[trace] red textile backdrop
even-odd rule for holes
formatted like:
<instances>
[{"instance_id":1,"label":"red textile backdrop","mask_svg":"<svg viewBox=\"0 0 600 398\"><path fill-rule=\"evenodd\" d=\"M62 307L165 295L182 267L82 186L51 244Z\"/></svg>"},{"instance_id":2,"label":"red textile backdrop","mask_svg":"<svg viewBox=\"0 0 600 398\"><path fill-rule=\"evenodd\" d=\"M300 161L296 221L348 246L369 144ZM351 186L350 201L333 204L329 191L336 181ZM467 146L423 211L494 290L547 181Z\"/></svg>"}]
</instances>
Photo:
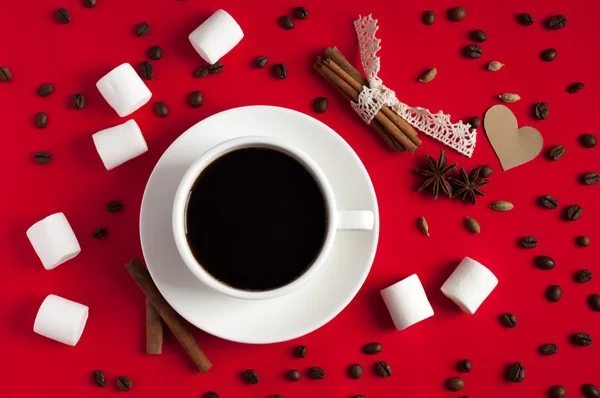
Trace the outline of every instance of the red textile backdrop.
<instances>
[{"instance_id":1,"label":"red textile backdrop","mask_svg":"<svg viewBox=\"0 0 600 398\"><path fill-rule=\"evenodd\" d=\"M304 1L310 17L288 32L278 26L278 17L290 13L296 2L228 0L216 3L172 0L99 0L95 9L84 8L80 0L44 1L4 1L0 18L0 65L8 65L15 78L8 84L0 83L2 196L0 305L0 397L101 397L119 394L113 382L116 375L129 374L134 385L129 397L198 397L210 389L225 397L267 397L278 392L285 397L347 397L358 393L371 397L545 397L551 384L561 384L576 398L583 383L600 384L598 340L588 347L574 347L567 342L569 334L583 330L600 340L600 314L591 312L585 301L590 293L600 293L599 280L578 286L571 273L584 267L598 273L599 186L580 185L579 173L598 170L600 147L585 150L576 140L584 131L599 134L597 122L599 3L595 1L462 1L468 16L461 23L448 22L444 12L456 3L444 0L414 2ZM172 335L167 336L162 356L149 357L144 354L144 297L124 269L124 262L141 255L138 230L139 207L146 181L161 154L186 129L206 117L229 108L255 104L286 106L316 117L335 129L355 149L371 175L380 204L381 232L376 260L364 286L344 312L319 330L295 341L265 346L253 346L227 342L197 330L196 337L215 366L208 374L198 374ZM545 140L544 149L561 143L568 149L565 158L553 163L542 156L517 169L503 173L483 131L479 131L477 147L472 160L446 148L449 161L471 168L488 162L495 170L477 206L414 192L420 178L411 173L429 153L436 157L443 146L422 134L423 144L415 155L389 153L346 103L311 69L315 56L327 46L336 45L354 62L359 61L352 23L357 16L371 13L380 20L382 79L404 102L450 113L455 121L484 113L502 92L517 92L523 100L510 106L521 124L539 128ZM104 170L90 137L98 130L123 122L99 95L94 83L114 66L127 61L137 68L153 44L163 47L164 57L155 63L155 77L146 83L153 93L152 101L134 114L149 144L149 152L111 172ZM225 72L199 80L192 73L202 62L187 40L187 35L217 8L224 8L238 20L246 35L240 45L224 58ZM31 332L36 312L45 295L52 293L89 305L91 318L77 347L64 346ZM82 246L80 256L52 271L44 271L25 235L28 226L57 210L65 212ZM497 275L500 284L474 316L462 313L438 288L465 255L480 260ZM437 315L402 332L395 331L378 291L413 273L419 274ZM562 221L558 212L538 208L535 198L548 193L559 199L561 206L577 203L584 208L582 219L572 223ZM468 357L474 365L462 393L444 392L443 381L456 374L455 361ZM321 381L287 382L282 374L289 368L303 370L316 365L326 368L327 376ZM474 28L488 33L481 60L465 59L461 52ZM288 65L289 77L282 81L251 65L260 54ZM522 361L528 373L524 382L515 385L502 380L507 363ZM542 20L558 13L568 16L568 26L556 32L543 29ZM369 370L376 360L387 360L395 372L390 379L379 379ZM542 253L552 256L559 265L550 272L539 271L531 260ZM547 101L551 114L546 121L535 121L530 114L532 104ZM551 284L561 284L565 293L559 303L547 303L543 292ZM515 313L520 323L513 329L503 329L496 317L507 310ZM369 341L381 341L385 351L376 357L366 357L359 348ZM358 381L347 379L346 367L355 361L364 365L366 374ZM329 110L321 116L312 112L311 103L318 95L330 98ZM520 250L515 241L524 235L536 235L540 244L534 250ZM513 201L516 209L507 213L492 212L486 205L496 200ZM197 110L187 105L187 94L195 89L204 92L205 104ZM250 367L262 376L259 385L245 385L238 375ZM478 219L483 230L479 236L469 234L462 223L466 215ZM97 389L89 376L94 369L103 369L111 385ZM439 72L433 83L421 84L415 81L422 71L434 65ZM538 346L549 341L559 345L559 353L551 358L538 355ZM52 164L38 167L31 158L37 150L51 151ZM71 24L61 26L53 15L58 7L65 7L73 14ZM153 104L160 99L169 105L170 113L164 120L153 114ZM78 112L70 106L71 94L84 93L88 105ZM109 215L103 205L113 198L124 202L123 212ZM38 111L47 111L50 120L45 130L35 128L33 120ZM556 47L559 56L551 64L539 60L541 50ZM530 12L537 21L525 28L514 20L519 12ZM55 83L55 94L41 99L35 92L45 82ZM421 23L421 12L432 8L438 16L433 27ZM427 218L432 236L424 237L415 225L419 215ZM152 26L144 38L134 35L135 25L144 20ZM290 352L300 343L310 350L305 360L294 358ZM585 90L570 96L565 88L574 81L585 81ZM582 233L591 236L592 245L582 250L573 240ZM507 66L494 74L483 66L496 59ZM92 231L102 226L110 232L104 240L93 240Z\"/></svg>"}]
</instances>

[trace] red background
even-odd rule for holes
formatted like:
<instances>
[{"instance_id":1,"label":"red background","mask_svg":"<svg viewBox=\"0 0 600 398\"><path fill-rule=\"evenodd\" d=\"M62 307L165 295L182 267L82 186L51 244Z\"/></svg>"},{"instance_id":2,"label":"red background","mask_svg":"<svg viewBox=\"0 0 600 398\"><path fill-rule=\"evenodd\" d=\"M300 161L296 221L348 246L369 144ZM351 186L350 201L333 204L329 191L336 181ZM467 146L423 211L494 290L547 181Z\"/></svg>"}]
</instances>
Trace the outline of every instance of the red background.
<instances>
[{"instance_id":1,"label":"red background","mask_svg":"<svg viewBox=\"0 0 600 398\"><path fill-rule=\"evenodd\" d=\"M96 9L85 9L79 0L43 1L4 1L0 18L0 62L13 72L14 81L0 84L1 133L3 138L0 243L2 277L0 281L0 397L102 397L118 394L113 378L123 373L132 377L134 387L129 396L198 397L210 389L225 397L267 397L278 392L285 397L345 397L355 394L377 397L544 397L552 384L562 384L575 397L583 383L600 384L598 341L584 348L569 345L568 334L584 330L600 340L600 317L585 305L588 294L600 291L597 279L583 285L574 284L571 273L585 267L597 272L600 211L596 209L600 187L579 185L578 174L599 169L599 149L582 149L576 138L583 132L597 133L599 3L595 1L463 1L468 17L460 23L448 22L443 13L455 3L445 0L420 2L304 1L310 17L286 32L276 23L279 16L289 13L295 2L199 1L99 0ZM194 334L215 366L206 374L198 374L172 335L167 334L163 356L148 357L144 353L144 297L124 269L124 262L141 255L138 231L139 208L146 180L163 151L187 128L210 115L236 106L267 104L292 108L319 118L341 134L361 157L373 180L380 206L381 232L377 256L367 282L346 310L323 328L295 341L258 347L227 342L198 331ZM389 153L346 104L311 68L316 55L327 46L336 45L353 61L358 61L352 20L371 12L380 22L382 78L404 102L452 114L455 120L483 114L502 92L517 92L523 100L510 106L521 124L539 128L547 148L560 143L568 149L565 158L555 163L542 157L504 174L482 130L478 132L478 144L472 160L447 149L448 160L469 168L489 162L495 171L476 206L443 197L437 201L414 191L420 180L411 173L427 153L437 156L442 145L421 134L424 143L415 155ZM94 83L114 66L126 61L137 67L153 44L163 47L164 57L154 63L156 77L147 83L153 94L150 104L133 114L148 142L150 152L110 172L105 171L90 139L93 132L123 122L99 95ZM217 8L224 8L237 19L247 36L224 60L224 73L197 80L192 73L202 62L187 40L187 35ZM81 341L73 349L32 333L32 326L39 304L50 292L89 305L90 317ZM25 235L26 229L41 218L58 211L65 212L83 248L80 256L52 271L44 271ZM466 315L438 290L462 257L469 255L487 265L497 276L500 284L475 315ZM420 276L437 315L403 332L394 330L378 290L416 272ZM558 198L562 207L578 202L585 210L581 219L572 223L562 222L558 211L543 210L534 203L538 196L549 193ZM474 364L462 393L444 392L443 380L457 374L453 365L464 357ZM489 35L481 60L464 59L460 49L469 44L468 31L481 28ZM287 382L282 374L289 368L304 370L313 365L325 367L328 376L322 381ZM283 81L273 78L270 69L255 70L251 63L260 54L288 65L289 77ZM520 360L528 372L521 385L502 381L505 366ZM562 12L569 20L567 28L552 32L542 28L543 19ZM534 268L531 260L539 254L551 255L559 265L547 273ZM370 369L377 360L389 361L394 373L390 379L378 379ZM537 101L547 101L551 114L546 121L535 121L529 111ZM543 293L551 283L563 286L563 299L557 303L547 303ZM363 355L359 348L368 341L381 341L385 351L374 358ZM503 329L496 316L507 311L515 312L520 324L514 329ZM197 110L186 105L187 93L198 89L204 93L206 103ZM320 95L330 98L330 109L321 116L311 111L312 100ZM244 385L238 374L251 367L262 376L258 386ZM486 205L496 200L511 200L516 208L508 213L492 212ZM346 366L360 362L367 372L358 382L345 377ZM104 390L94 386L89 374L95 369L103 369L110 383ZM533 250L519 249L515 241L524 235L536 235L540 244ZM51 165L39 166L32 161L32 153L46 149L54 155ZM483 231L477 236L469 234L462 223L465 215L478 219ZM438 67L438 76L429 85L415 82L422 71L432 66ZM559 353L551 358L538 355L538 346L549 341L559 345ZM59 25L53 13L60 6L68 8L73 16L70 25ZM170 115L162 120L153 114L153 104L160 99L169 105ZM72 93L84 93L88 105L78 112L69 105ZM522 27L514 19L519 12L530 12L536 19L534 26ZM36 130L33 117L41 110L49 114L48 128ZM542 63L538 53L553 46L559 54L555 62ZM39 98L35 90L46 81L57 87L51 97ZM416 219L423 215L429 221L431 236L426 238L417 230ZM113 199L123 201L124 211L109 215L103 205ZM432 27L420 22L424 9L434 9L438 18ZM141 39L132 32L141 20L151 24L151 32ZM309 347L306 359L295 359L290 352L300 343ZM585 90L570 96L565 88L574 81L585 81ZM589 234L593 245L584 249L575 246L574 237ZM483 66L496 59L507 66L494 74ZM92 231L102 225L110 234L103 240L93 240Z\"/></svg>"}]
</instances>

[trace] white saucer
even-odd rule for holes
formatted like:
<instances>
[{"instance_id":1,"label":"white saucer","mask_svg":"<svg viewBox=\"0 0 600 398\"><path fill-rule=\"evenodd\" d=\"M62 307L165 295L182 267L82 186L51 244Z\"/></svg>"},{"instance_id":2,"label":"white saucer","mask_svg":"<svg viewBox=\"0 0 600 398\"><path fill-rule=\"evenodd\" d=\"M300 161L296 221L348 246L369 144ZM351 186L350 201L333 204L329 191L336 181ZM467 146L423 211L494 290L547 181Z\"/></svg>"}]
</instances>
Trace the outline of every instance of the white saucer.
<instances>
[{"instance_id":1,"label":"white saucer","mask_svg":"<svg viewBox=\"0 0 600 398\"><path fill-rule=\"evenodd\" d=\"M214 115L193 126L176 140L161 157L149 179L141 205L140 228L142 248L149 271L158 288L170 305L190 323L211 334L232 341L256 344L274 343L293 339L309 333L326 324L347 306L363 284L371 267L376 252L379 230L379 218L377 201L371 180L361 161L349 145L334 131L316 119L289 109L267 106L253 106L233 109ZM372 210L375 216L375 228L371 231L339 231L329 257L319 272L305 285L285 296L266 300L243 300L230 297L212 290L197 280L183 262L176 247L171 228L172 205L178 184L188 167L204 152L222 141L246 135L259 135L276 137L298 147L319 164L332 186L339 210Z\"/></svg>"}]
</instances>

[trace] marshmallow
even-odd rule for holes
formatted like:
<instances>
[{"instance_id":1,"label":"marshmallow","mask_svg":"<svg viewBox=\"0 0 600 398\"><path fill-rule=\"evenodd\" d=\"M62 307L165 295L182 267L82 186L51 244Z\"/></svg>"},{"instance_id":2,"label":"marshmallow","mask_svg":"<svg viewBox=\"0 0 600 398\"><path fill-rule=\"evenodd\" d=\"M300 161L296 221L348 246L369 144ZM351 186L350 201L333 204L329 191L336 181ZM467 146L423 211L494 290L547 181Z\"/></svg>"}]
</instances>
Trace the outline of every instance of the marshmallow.
<instances>
[{"instance_id":1,"label":"marshmallow","mask_svg":"<svg viewBox=\"0 0 600 398\"><path fill-rule=\"evenodd\" d=\"M130 120L122 124L99 131L92 136L97 151L106 169L110 170L146 152L148 148L141 131L135 120Z\"/></svg>"},{"instance_id":2,"label":"marshmallow","mask_svg":"<svg viewBox=\"0 0 600 398\"><path fill-rule=\"evenodd\" d=\"M140 108L150 100L152 94L130 64L125 63L116 67L99 80L96 85L101 94L108 103L117 113L121 118L129 115Z\"/></svg>"},{"instance_id":3,"label":"marshmallow","mask_svg":"<svg viewBox=\"0 0 600 398\"><path fill-rule=\"evenodd\" d=\"M441 288L442 293L453 301L464 311L470 314L474 314L479 307L494 289L498 285L498 280L490 270L478 262L466 256L452 274L446 281Z\"/></svg>"},{"instance_id":4,"label":"marshmallow","mask_svg":"<svg viewBox=\"0 0 600 398\"><path fill-rule=\"evenodd\" d=\"M50 270L77 256L81 251L78 241L68 221L63 213L56 213L36 223L28 229L26 233L36 253L40 259L45 269Z\"/></svg>"},{"instance_id":5,"label":"marshmallow","mask_svg":"<svg viewBox=\"0 0 600 398\"><path fill-rule=\"evenodd\" d=\"M88 307L55 295L49 294L41 305L36 317L33 330L36 333L54 340L68 345L75 346L79 340L85 327L88 317Z\"/></svg>"},{"instance_id":6,"label":"marshmallow","mask_svg":"<svg viewBox=\"0 0 600 398\"><path fill-rule=\"evenodd\" d=\"M402 330L434 315L434 312L428 300L423 287L417 275L414 274L387 288L380 291L382 297L387 307L395 326L398 330Z\"/></svg>"},{"instance_id":7,"label":"marshmallow","mask_svg":"<svg viewBox=\"0 0 600 398\"><path fill-rule=\"evenodd\" d=\"M193 47L204 60L210 64L214 64L236 46L244 36L243 32L241 28L232 16L223 10L218 10L191 33L188 37Z\"/></svg>"}]
</instances>

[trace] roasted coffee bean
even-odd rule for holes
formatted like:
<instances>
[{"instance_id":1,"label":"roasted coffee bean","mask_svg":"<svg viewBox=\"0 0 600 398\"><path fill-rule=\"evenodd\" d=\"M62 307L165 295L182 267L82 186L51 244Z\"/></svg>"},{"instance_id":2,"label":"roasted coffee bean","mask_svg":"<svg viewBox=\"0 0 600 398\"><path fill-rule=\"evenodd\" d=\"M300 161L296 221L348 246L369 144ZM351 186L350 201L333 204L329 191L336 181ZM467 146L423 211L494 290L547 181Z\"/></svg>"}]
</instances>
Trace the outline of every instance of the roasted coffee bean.
<instances>
[{"instance_id":1,"label":"roasted coffee bean","mask_svg":"<svg viewBox=\"0 0 600 398\"><path fill-rule=\"evenodd\" d=\"M480 177L487 178L488 178L493 174L493 170L491 166L489 165L482 165L481 168Z\"/></svg>"},{"instance_id":2,"label":"roasted coffee bean","mask_svg":"<svg viewBox=\"0 0 600 398\"><path fill-rule=\"evenodd\" d=\"M481 30L477 29L479 30L475 30L470 33L470 36L473 41L480 42L484 42L487 40L487 36L485 32Z\"/></svg>"},{"instance_id":3,"label":"roasted coffee bean","mask_svg":"<svg viewBox=\"0 0 600 398\"><path fill-rule=\"evenodd\" d=\"M68 24L71 20L71 16L68 10L64 8L60 7L55 13L56 17L60 23L64 24Z\"/></svg>"},{"instance_id":4,"label":"roasted coffee bean","mask_svg":"<svg viewBox=\"0 0 600 398\"><path fill-rule=\"evenodd\" d=\"M518 15L517 19L520 24L525 26L529 26L533 24L534 22L534 17L527 13L522 13Z\"/></svg>"},{"instance_id":5,"label":"roasted coffee bean","mask_svg":"<svg viewBox=\"0 0 600 398\"><path fill-rule=\"evenodd\" d=\"M565 210L564 215L565 219L569 221L574 221L580 218L582 214L582 208L578 205L576 204L569 207Z\"/></svg>"},{"instance_id":6,"label":"roasted coffee bean","mask_svg":"<svg viewBox=\"0 0 600 398\"><path fill-rule=\"evenodd\" d=\"M145 61L140 64L140 73L142 77L146 80L151 80L153 77L154 72L152 64L148 61Z\"/></svg>"},{"instance_id":7,"label":"roasted coffee bean","mask_svg":"<svg viewBox=\"0 0 600 398\"><path fill-rule=\"evenodd\" d=\"M376 363L374 368L377 375L384 378L390 377L392 374L392 370L388 363L384 361L380 361Z\"/></svg>"},{"instance_id":8,"label":"roasted coffee bean","mask_svg":"<svg viewBox=\"0 0 600 398\"><path fill-rule=\"evenodd\" d=\"M519 362L516 362L508 366L506 376L507 376L507 380L516 383L522 382L524 380L525 376L525 369L523 365Z\"/></svg>"},{"instance_id":9,"label":"roasted coffee bean","mask_svg":"<svg viewBox=\"0 0 600 398\"><path fill-rule=\"evenodd\" d=\"M168 108L166 104L162 101L158 101L157 103L156 101L154 108L156 115L163 118L167 116L168 114Z\"/></svg>"},{"instance_id":10,"label":"roasted coffee bean","mask_svg":"<svg viewBox=\"0 0 600 398\"><path fill-rule=\"evenodd\" d=\"M579 136L579 141L582 146L586 148L592 148L596 146L597 142L597 140L595 136L591 134L583 134Z\"/></svg>"},{"instance_id":11,"label":"roasted coffee bean","mask_svg":"<svg viewBox=\"0 0 600 398\"><path fill-rule=\"evenodd\" d=\"M106 204L106 208L109 213L114 213L118 212L122 210L122 205L120 202L116 201L111 201Z\"/></svg>"},{"instance_id":12,"label":"roasted coffee bean","mask_svg":"<svg viewBox=\"0 0 600 398\"><path fill-rule=\"evenodd\" d=\"M533 106L533 115L539 120L545 120L548 116L549 111L548 106L545 102L539 102Z\"/></svg>"},{"instance_id":13,"label":"roasted coffee bean","mask_svg":"<svg viewBox=\"0 0 600 398\"><path fill-rule=\"evenodd\" d=\"M580 176L580 180L583 184L587 185L591 185L596 184L600 181L600 177L598 173L596 172L590 172L584 174Z\"/></svg>"},{"instance_id":14,"label":"roasted coffee bean","mask_svg":"<svg viewBox=\"0 0 600 398\"><path fill-rule=\"evenodd\" d=\"M576 271L578 272L574 273L573 278L576 283L584 283L588 282L593 279L592 278L592 272L587 269L583 269L585 270Z\"/></svg>"},{"instance_id":15,"label":"roasted coffee bean","mask_svg":"<svg viewBox=\"0 0 600 398\"><path fill-rule=\"evenodd\" d=\"M308 12L305 7L301 6L294 8L294 16L298 19L303 20L307 19L308 15Z\"/></svg>"},{"instance_id":16,"label":"roasted coffee bean","mask_svg":"<svg viewBox=\"0 0 600 398\"><path fill-rule=\"evenodd\" d=\"M362 376L363 372L363 367L359 364L352 364L348 369L348 376L353 379L358 379Z\"/></svg>"},{"instance_id":17,"label":"roasted coffee bean","mask_svg":"<svg viewBox=\"0 0 600 398\"><path fill-rule=\"evenodd\" d=\"M188 101L191 106L195 108L196 108L200 107L203 103L203 94L199 91L195 91L191 93L190 93L188 97Z\"/></svg>"},{"instance_id":18,"label":"roasted coffee bean","mask_svg":"<svg viewBox=\"0 0 600 398\"><path fill-rule=\"evenodd\" d=\"M482 55L483 50L482 49L479 45L470 45L466 47L465 46L464 54L469 58L474 58L472 59L480 58Z\"/></svg>"},{"instance_id":19,"label":"roasted coffee bean","mask_svg":"<svg viewBox=\"0 0 600 398\"><path fill-rule=\"evenodd\" d=\"M550 195L543 195L539 200L540 205L544 207L549 209L553 209L557 208L559 203L558 203L557 199L556 199Z\"/></svg>"},{"instance_id":20,"label":"roasted coffee bean","mask_svg":"<svg viewBox=\"0 0 600 398\"><path fill-rule=\"evenodd\" d=\"M295 355L299 358L305 358L307 353L307 349L305 346L301 345L296 348Z\"/></svg>"},{"instance_id":21,"label":"roasted coffee bean","mask_svg":"<svg viewBox=\"0 0 600 398\"><path fill-rule=\"evenodd\" d=\"M567 91L572 94L577 92L583 89L584 87L584 83L579 82L575 82L568 86Z\"/></svg>"},{"instance_id":22,"label":"roasted coffee bean","mask_svg":"<svg viewBox=\"0 0 600 398\"><path fill-rule=\"evenodd\" d=\"M566 148L562 145L557 145L550 149L547 154L549 159L553 161L556 161L560 159L564 156L566 152Z\"/></svg>"},{"instance_id":23,"label":"roasted coffee bean","mask_svg":"<svg viewBox=\"0 0 600 398\"><path fill-rule=\"evenodd\" d=\"M9 69L5 66L0 66L0 81L5 82L10 82L12 79L12 74Z\"/></svg>"},{"instance_id":24,"label":"roasted coffee bean","mask_svg":"<svg viewBox=\"0 0 600 398\"><path fill-rule=\"evenodd\" d=\"M591 345L592 341L592 337L588 334L586 333L576 333L571 335L570 340L572 344L579 346L587 346Z\"/></svg>"},{"instance_id":25,"label":"roasted coffee bean","mask_svg":"<svg viewBox=\"0 0 600 398\"><path fill-rule=\"evenodd\" d=\"M325 376L325 370L319 367L311 367L308 372L308 374L309 378L319 380L324 378Z\"/></svg>"},{"instance_id":26,"label":"roasted coffee bean","mask_svg":"<svg viewBox=\"0 0 600 398\"><path fill-rule=\"evenodd\" d=\"M563 28L567 25L567 18L563 15L557 15L547 19L545 25L548 29L555 30Z\"/></svg>"},{"instance_id":27,"label":"roasted coffee bean","mask_svg":"<svg viewBox=\"0 0 600 398\"><path fill-rule=\"evenodd\" d=\"M588 297L588 304L591 309L596 312L600 312L600 294L590 294Z\"/></svg>"},{"instance_id":28,"label":"roasted coffee bean","mask_svg":"<svg viewBox=\"0 0 600 398\"><path fill-rule=\"evenodd\" d=\"M457 369L461 372L467 373L471 371L472 367L472 366L471 362L467 359L465 359L460 361L459 361L457 365Z\"/></svg>"},{"instance_id":29,"label":"roasted coffee bean","mask_svg":"<svg viewBox=\"0 0 600 398\"><path fill-rule=\"evenodd\" d=\"M477 128L480 126L481 120L479 116L474 116L469 120L469 124L470 124L472 128Z\"/></svg>"},{"instance_id":30,"label":"roasted coffee bean","mask_svg":"<svg viewBox=\"0 0 600 398\"><path fill-rule=\"evenodd\" d=\"M87 8L94 8L96 5L96 0L84 0L84 6Z\"/></svg>"},{"instance_id":31,"label":"roasted coffee bean","mask_svg":"<svg viewBox=\"0 0 600 398\"><path fill-rule=\"evenodd\" d=\"M253 370L249 369L250 370L246 370L243 374L243 377L247 384L257 384L259 381L259 377L257 373Z\"/></svg>"},{"instance_id":32,"label":"roasted coffee bean","mask_svg":"<svg viewBox=\"0 0 600 398\"><path fill-rule=\"evenodd\" d=\"M122 391L130 391L132 387L132 382L130 378L126 376L119 376L117 379L117 387Z\"/></svg>"},{"instance_id":33,"label":"roasted coffee bean","mask_svg":"<svg viewBox=\"0 0 600 398\"><path fill-rule=\"evenodd\" d=\"M535 266L540 269L546 270L550 270L554 268L555 267L555 263L553 259L548 256L544 255L539 256L535 257L534 262Z\"/></svg>"},{"instance_id":34,"label":"roasted coffee bean","mask_svg":"<svg viewBox=\"0 0 600 398\"><path fill-rule=\"evenodd\" d=\"M301 376L300 372L299 371L294 369L295 370L289 370L286 375L288 379L289 380L295 382L300 380Z\"/></svg>"},{"instance_id":35,"label":"roasted coffee bean","mask_svg":"<svg viewBox=\"0 0 600 398\"><path fill-rule=\"evenodd\" d=\"M548 62L552 61L556 58L557 54L557 50L553 48L552 48L544 50L541 54L541 57L543 61Z\"/></svg>"},{"instance_id":36,"label":"roasted coffee bean","mask_svg":"<svg viewBox=\"0 0 600 398\"><path fill-rule=\"evenodd\" d=\"M548 392L549 398L565 398L566 396L566 391L565 387L559 385L555 385L550 388Z\"/></svg>"},{"instance_id":37,"label":"roasted coffee bean","mask_svg":"<svg viewBox=\"0 0 600 398\"><path fill-rule=\"evenodd\" d=\"M287 30L290 30L294 28L295 26L295 24L292 18L288 16L281 16L279 19L279 23L281 27Z\"/></svg>"},{"instance_id":38,"label":"roasted coffee bean","mask_svg":"<svg viewBox=\"0 0 600 398\"><path fill-rule=\"evenodd\" d=\"M466 16L466 10L462 7L454 7L450 9L449 8L447 15L447 16L450 20L455 22L462 21Z\"/></svg>"},{"instance_id":39,"label":"roasted coffee bean","mask_svg":"<svg viewBox=\"0 0 600 398\"><path fill-rule=\"evenodd\" d=\"M212 391L208 391L210 392L206 392L203 396L203 398L219 398L219 395L216 393Z\"/></svg>"},{"instance_id":40,"label":"roasted coffee bean","mask_svg":"<svg viewBox=\"0 0 600 398\"><path fill-rule=\"evenodd\" d=\"M39 151L34 154L34 160L36 163L41 165L50 163L51 159L51 157L50 153L43 151Z\"/></svg>"},{"instance_id":41,"label":"roasted coffee bean","mask_svg":"<svg viewBox=\"0 0 600 398\"><path fill-rule=\"evenodd\" d=\"M148 23L144 22L141 23L136 26L136 35L141 37L145 36L149 33L150 29L150 25Z\"/></svg>"},{"instance_id":42,"label":"roasted coffee bean","mask_svg":"<svg viewBox=\"0 0 600 398\"><path fill-rule=\"evenodd\" d=\"M541 355L547 356L554 355L558 352L558 348L556 344L550 343L540 346L539 351Z\"/></svg>"},{"instance_id":43,"label":"roasted coffee bean","mask_svg":"<svg viewBox=\"0 0 600 398\"><path fill-rule=\"evenodd\" d=\"M201 66L196 69L195 76L199 78L203 78L209 75L209 70L207 66Z\"/></svg>"},{"instance_id":44,"label":"roasted coffee bean","mask_svg":"<svg viewBox=\"0 0 600 398\"><path fill-rule=\"evenodd\" d=\"M79 110L86 106L86 102L85 97L81 94L78 93L73 95L71 101L72 105L75 109Z\"/></svg>"},{"instance_id":45,"label":"roasted coffee bean","mask_svg":"<svg viewBox=\"0 0 600 398\"><path fill-rule=\"evenodd\" d=\"M557 302L561 299L562 295L562 290L560 286L556 285L552 285L547 288L546 293L546 297L548 301L553 302Z\"/></svg>"},{"instance_id":46,"label":"roasted coffee bean","mask_svg":"<svg viewBox=\"0 0 600 398\"><path fill-rule=\"evenodd\" d=\"M372 342L367 344L362 347L362 352L369 355L377 354L381 352L382 350L382 346L380 343L376 342Z\"/></svg>"},{"instance_id":47,"label":"roasted coffee bean","mask_svg":"<svg viewBox=\"0 0 600 398\"><path fill-rule=\"evenodd\" d=\"M53 93L54 89L54 86L50 83L45 83L38 88L38 94L40 97L44 97L48 96Z\"/></svg>"},{"instance_id":48,"label":"roasted coffee bean","mask_svg":"<svg viewBox=\"0 0 600 398\"><path fill-rule=\"evenodd\" d=\"M581 390L583 394L586 398L596 398L600 397L600 391L595 385L591 384L584 384Z\"/></svg>"},{"instance_id":49,"label":"roasted coffee bean","mask_svg":"<svg viewBox=\"0 0 600 398\"><path fill-rule=\"evenodd\" d=\"M576 239L576 244L581 247L586 247L590 245L590 238L586 236L578 236Z\"/></svg>"},{"instance_id":50,"label":"roasted coffee bean","mask_svg":"<svg viewBox=\"0 0 600 398\"><path fill-rule=\"evenodd\" d=\"M36 116L35 121L36 127L39 128L45 128L47 125L48 121L48 117L46 113L44 112L39 112Z\"/></svg>"},{"instance_id":51,"label":"roasted coffee bean","mask_svg":"<svg viewBox=\"0 0 600 398\"><path fill-rule=\"evenodd\" d=\"M93 233L93 237L97 239L99 239L104 238L107 234L107 230L104 228L97 228Z\"/></svg>"},{"instance_id":52,"label":"roasted coffee bean","mask_svg":"<svg viewBox=\"0 0 600 398\"><path fill-rule=\"evenodd\" d=\"M427 11L425 11L422 15L422 20L424 24L428 25L432 25L435 21L435 14L433 11L429 10Z\"/></svg>"},{"instance_id":53,"label":"roasted coffee bean","mask_svg":"<svg viewBox=\"0 0 600 398\"><path fill-rule=\"evenodd\" d=\"M516 327L517 323L517 319L515 315L510 312L508 312L500 316L500 320L503 326L504 326L508 328L512 328Z\"/></svg>"},{"instance_id":54,"label":"roasted coffee bean","mask_svg":"<svg viewBox=\"0 0 600 398\"><path fill-rule=\"evenodd\" d=\"M315 112L319 113L323 113L327 110L328 106L328 101L327 99L323 97L319 97L314 100L313 104L313 108Z\"/></svg>"},{"instance_id":55,"label":"roasted coffee bean","mask_svg":"<svg viewBox=\"0 0 600 398\"><path fill-rule=\"evenodd\" d=\"M153 60L157 60L161 59L162 55L162 49L158 46L154 46L150 48L149 53L149 57Z\"/></svg>"},{"instance_id":56,"label":"roasted coffee bean","mask_svg":"<svg viewBox=\"0 0 600 398\"><path fill-rule=\"evenodd\" d=\"M278 64L276 64L274 70L275 76L280 79L286 79L288 74L287 68L284 64L280 63Z\"/></svg>"},{"instance_id":57,"label":"roasted coffee bean","mask_svg":"<svg viewBox=\"0 0 600 398\"><path fill-rule=\"evenodd\" d=\"M537 245L537 240L535 237L531 236L528 236L521 238L519 242L521 246L521 247L529 249L531 248L535 248Z\"/></svg>"},{"instance_id":58,"label":"roasted coffee bean","mask_svg":"<svg viewBox=\"0 0 600 398\"><path fill-rule=\"evenodd\" d=\"M100 370L95 370L93 373L93 377L95 382L97 386L101 387L105 387L106 386L106 382L105 377L102 371Z\"/></svg>"},{"instance_id":59,"label":"roasted coffee bean","mask_svg":"<svg viewBox=\"0 0 600 398\"><path fill-rule=\"evenodd\" d=\"M454 377L447 379L445 382L445 388L449 391L455 392L460 391L464 388L465 384L463 379L459 377Z\"/></svg>"},{"instance_id":60,"label":"roasted coffee bean","mask_svg":"<svg viewBox=\"0 0 600 398\"><path fill-rule=\"evenodd\" d=\"M264 68L268 63L268 58L265 56L261 56L257 58L255 62L255 66L258 68Z\"/></svg>"},{"instance_id":61,"label":"roasted coffee bean","mask_svg":"<svg viewBox=\"0 0 600 398\"><path fill-rule=\"evenodd\" d=\"M209 66L208 69L209 73L212 74L218 74L223 72L224 66L221 62L216 62L216 63Z\"/></svg>"}]
</instances>

